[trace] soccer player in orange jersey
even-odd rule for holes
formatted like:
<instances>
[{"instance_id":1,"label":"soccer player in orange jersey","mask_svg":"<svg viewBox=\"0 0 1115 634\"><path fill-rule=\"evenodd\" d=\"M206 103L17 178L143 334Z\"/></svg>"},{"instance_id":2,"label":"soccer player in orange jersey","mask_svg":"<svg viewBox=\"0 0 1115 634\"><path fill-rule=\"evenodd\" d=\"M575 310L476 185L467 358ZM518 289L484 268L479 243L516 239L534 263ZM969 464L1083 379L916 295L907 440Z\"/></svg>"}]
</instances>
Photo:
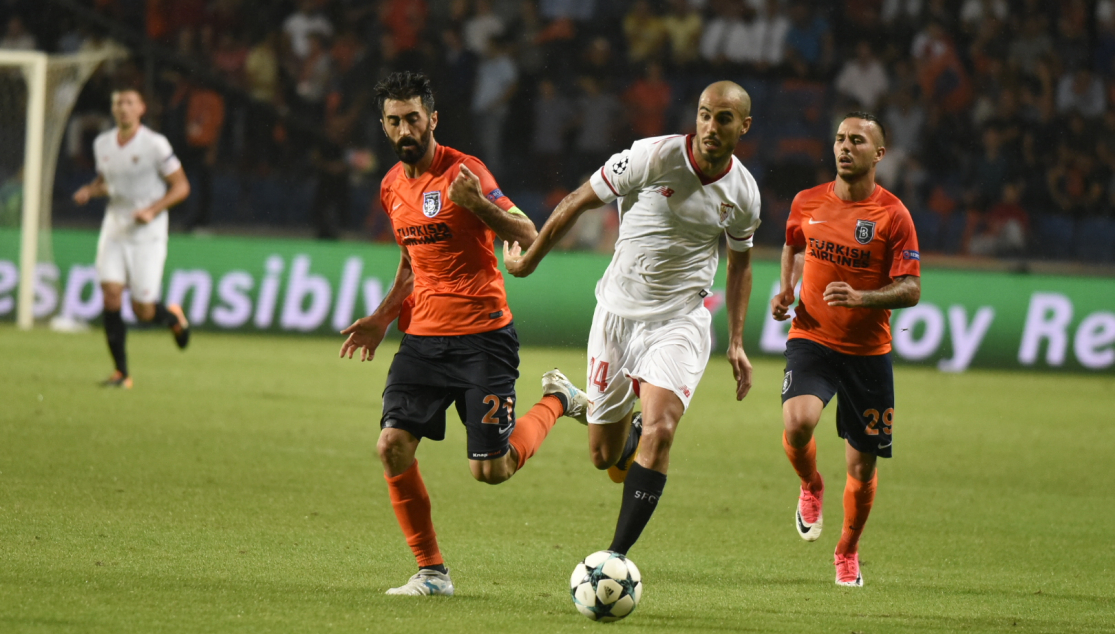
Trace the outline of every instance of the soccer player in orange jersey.
<instances>
[{"instance_id":1,"label":"soccer player in orange jersey","mask_svg":"<svg viewBox=\"0 0 1115 634\"><path fill-rule=\"evenodd\" d=\"M467 430L470 469L475 480L495 485L508 479L534 454L558 418L564 414L585 422L586 396L556 369L543 375L543 399L517 421L514 412L519 347L493 245L496 236L507 242L532 243L538 234L532 222L503 194L483 163L473 157L439 144L432 138L438 119L429 79L419 73L394 73L375 87L382 125L400 161L387 173L381 184L381 204L390 217L402 255L393 287L373 314L359 320L341 333L348 336L339 353L350 358L359 348L362 360L371 360L388 327L397 317L404 336L390 368L384 393L378 450L396 516L420 569L407 583L386 593L405 595L453 595L454 588L438 546L432 522L430 501L414 457L421 439L442 440L445 434L445 411L452 402Z\"/></svg>"},{"instance_id":2,"label":"soccer player in orange jersey","mask_svg":"<svg viewBox=\"0 0 1115 634\"><path fill-rule=\"evenodd\" d=\"M793 202L786 230L786 244L782 252L780 292L770 302L775 320L788 320L799 279L802 293L794 313L785 354L787 361L782 388L784 430L783 446L802 483L795 518L796 531L806 541L816 541L821 532L824 483L816 467L816 446L812 434L828 401L838 395L837 432L846 442L847 477L844 494L844 525L835 553L836 584L846 586L863 586L858 557L858 543L873 503L877 483L876 458L891 458L894 397L889 320L891 309L914 306L920 299L920 257L912 218L900 200L875 182L875 167L885 154L885 128L874 115L860 112L847 114L837 130L834 146L837 166L837 180L800 192Z\"/></svg>"}]
</instances>

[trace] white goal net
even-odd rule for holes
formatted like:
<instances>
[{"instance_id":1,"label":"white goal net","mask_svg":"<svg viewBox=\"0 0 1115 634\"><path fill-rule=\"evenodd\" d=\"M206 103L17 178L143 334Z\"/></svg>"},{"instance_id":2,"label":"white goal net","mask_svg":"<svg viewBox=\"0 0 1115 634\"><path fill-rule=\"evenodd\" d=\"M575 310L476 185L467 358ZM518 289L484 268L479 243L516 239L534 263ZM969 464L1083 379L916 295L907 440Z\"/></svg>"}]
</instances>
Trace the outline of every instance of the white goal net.
<instances>
[{"instance_id":1,"label":"white goal net","mask_svg":"<svg viewBox=\"0 0 1115 634\"><path fill-rule=\"evenodd\" d=\"M49 55L41 52L0 50L0 226L14 226L19 228L18 291L16 299L16 321L21 329L31 328L35 319L48 317L54 302L36 302L36 285L54 286L57 293L57 269L54 264L51 235L54 180L59 151L73 107L86 81L103 61L124 56L122 49L112 47L95 52L86 52L69 55Z\"/></svg>"}]
</instances>

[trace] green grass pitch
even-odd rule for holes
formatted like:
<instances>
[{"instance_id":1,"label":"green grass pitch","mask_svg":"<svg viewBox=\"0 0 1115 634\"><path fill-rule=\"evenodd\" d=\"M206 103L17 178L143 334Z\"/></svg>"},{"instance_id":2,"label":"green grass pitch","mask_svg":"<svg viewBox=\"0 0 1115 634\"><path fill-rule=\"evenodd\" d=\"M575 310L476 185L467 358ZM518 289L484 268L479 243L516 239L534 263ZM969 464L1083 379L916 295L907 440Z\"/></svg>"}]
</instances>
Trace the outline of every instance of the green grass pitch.
<instances>
[{"instance_id":1,"label":"green grass pitch","mask_svg":"<svg viewBox=\"0 0 1115 634\"><path fill-rule=\"evenodd\" d=\"M441 544L458 590L454 599L416 599L382 595L413 573L413 559L395 523L374 449L382 386L394 344L389 341L372 364L336 359L341 339L197 334L188 352L178 352L165 332L132 332L128 340L136 389L112 392L94 385L111 370L102 334L21 333L5 325L0 339L0 633L243 632L583 632L602 628L634 632L1115 632L1115 414L1115 377L977 371L953 376L922 368L898 367L895 459L881 463L879 494L861 546L865 588L837 588L831 561L842 515L843 454L829 407L818 435L820 467L828 483L826 531L817 543L802 542L792 529L797 482L780 446L780 360L756 359L754 391L742 404L734 402L729 365L715 357L678 432L667 489L655 517L630 555L644 573L646 592L633 616L615 625L592 624L574 611L567 579L578 559L609 544L621 490L590 466L583 427L565 418L524 470L499 487L476 483L468 474L462 426L452 421L446 442L423 442L419 455ZM523 350L520 408L539 397L539 375L555 365L583 378L584 354L574 350Z\"/></svg>"}]
</instances>

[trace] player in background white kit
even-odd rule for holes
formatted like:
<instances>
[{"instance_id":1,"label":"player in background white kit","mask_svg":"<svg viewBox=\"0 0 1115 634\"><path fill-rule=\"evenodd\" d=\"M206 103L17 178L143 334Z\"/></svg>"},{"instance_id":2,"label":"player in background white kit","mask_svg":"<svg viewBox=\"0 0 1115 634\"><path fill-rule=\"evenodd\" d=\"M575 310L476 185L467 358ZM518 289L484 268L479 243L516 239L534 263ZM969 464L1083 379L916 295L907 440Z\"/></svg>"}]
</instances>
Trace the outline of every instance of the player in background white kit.
<instances>
[{"instance_id":1,"label":"player in background white kit","mask_svg":"<svg viewBox=\"0 0 1115 634\"><path fill-rule=\"evenodd\" d=\"M168 208L186 199L191 189L179 160L165 137L143 126L141 120L146 108L143 98L137 90L126 88L113 91L111 109L117 127L99 135L94 143L97 178L78 189L72 200L83 206L93 197L109 197L98 243L96 267L103 293L105 333L116 370L103 384L107 386L131 388L132 381L128 372L125 347L126 327L121 315L123 290L129 288L134 312L139 321L151 322L171 328L178 347L185 348L189 338L188 323L179 305L164 306L159 300L168 239Z\"/></svg>"},{"instance_id":2,"label":"player in background white kit","mask_svg":"<svg viewBox=\"0 0 1115 634\"><path fill-rule=\"evenodd\" d=\"M620 515L610 550L626 554L646 526L663 492L674 432L705 369L711 350L711 315L702 303L711 288L719 259L718 248L721 233L727 233L728 253L727 300L730 336L727 355L737 382L736 398L741 401L750 390L752 369L743 347L744 322L752 283L750 251L759 222L760 198L754 178L732 154L737 141L750 128L750 97L742 87L727 81L710 84L699 98L696 135L646 138L613 157L583 185L558 205L526 253L516 244L505 248L505 266L513 276L526 277L583 212L619 198L620 226L614 257L596 288L597 306L588 345L589 444L592 461L598 469L608 469L613 480L625 483ZM636 398L642 401L641 421L633 413Z\"/></svg>"}]
</instances>

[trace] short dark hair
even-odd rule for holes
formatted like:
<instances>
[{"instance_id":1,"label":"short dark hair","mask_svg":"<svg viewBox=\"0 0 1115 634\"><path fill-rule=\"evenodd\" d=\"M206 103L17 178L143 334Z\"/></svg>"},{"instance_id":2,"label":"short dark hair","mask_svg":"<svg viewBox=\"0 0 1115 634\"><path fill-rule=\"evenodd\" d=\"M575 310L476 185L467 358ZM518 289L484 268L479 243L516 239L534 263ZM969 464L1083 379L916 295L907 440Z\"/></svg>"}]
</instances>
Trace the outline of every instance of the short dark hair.
<instances>
[{"instance_id":1,"label":"short dark hair","mask_svg":"<svg viewBox=\"0 0 1115 634\"><path fill-rule=\"evenodd\" d=\"M434 112L435 108L434 94L430 79L424 74L420 72L402 71L393 73L375 85L375 95L379 111L382 115L385 103L388 99L404 101L419 97L423 106L428 114Z\"/></svg>"},{"instance_id":2,"label":"short dark hair","mask_svg":"<svg viewBox=\"0 0 1115 634\"><path fill-rule=\"evenodd\" d=\"M841 121L851 118L856 118L875 123L882 134L884 144L886 141L887 135L885 127L880 119L875 115L871 113L863 111L854 111L846 114Z\"/></svg>"},{"instance_id":3,"label":"short dark hair","mask_svg":"<svg viewBox=\"0 0 1115 634\"><path fill-rule=\"evenodd\" d=\"M146 104L147 100L144 90L135 83L127 82L121 82L123 83L114 84L110 92L110 95L115 93L132 92L137 94L142 102Z\"/></svg>"}]
</instances>

